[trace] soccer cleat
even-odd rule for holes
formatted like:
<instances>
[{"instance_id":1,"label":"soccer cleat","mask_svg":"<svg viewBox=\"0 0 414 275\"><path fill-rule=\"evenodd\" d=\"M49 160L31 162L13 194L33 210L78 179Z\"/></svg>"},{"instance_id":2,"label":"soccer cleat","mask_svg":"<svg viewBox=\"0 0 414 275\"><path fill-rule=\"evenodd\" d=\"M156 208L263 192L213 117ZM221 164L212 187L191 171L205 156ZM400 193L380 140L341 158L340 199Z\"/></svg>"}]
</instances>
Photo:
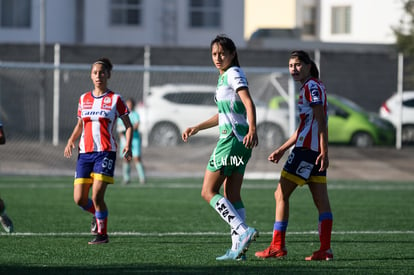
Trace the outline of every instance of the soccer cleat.
<instances>
[{"instance_id":1,"label":"soccer cleat","mask_svg":"<svg viewBox=\"0 0 414 275\"><path fill-rule=\"evenodd\" d=\"M313 252L314 253L310 256L305 258L306 261L329 261L333 260L333 253L331 249L327 249L329 250L320 250Z\"/></svg>"},{"instance_id":2,"label":"soccer cleat","mask_svg":"<svg viewBox=\"0 0 414 275\"><path fill-rule=\"evenodd\" d=\"M4 214L0 216L0 222L4 229L7 233L12 233L13 231L13 224L11 220L7 215L8 214Z\"/></svg>"},{"instance_id":3,"label":"soccer cleat","mask_svg":"<svg viewBox=\"0 0 414 275\"><path fill-rule=\"evenodd\" d=\"M237 257L238 255L235 250L228 249L225 254L216 258L216 260L221 261L230 260L245 261L246 259L246 255L243 254L239 257Z\"/></svg>"},{"instance_id":4,"label":"soccer cleat","mask_svg":"<svg viewBox=\"0 0 414 275\"><path fill-rule=\"evenodd\" d=\"M91 222L91 225L90 230L92 235L97 235L98 233L98 227L96 222L96 218L94 215Z\"/></svg>"},{"instance_id":5,"label":"soccer cleat","mask_svg":"<svg viewBox=\"0 0 414 275\"><path fill-rule=\"evenodd\" d=\"M88 242L88 244L102 244L107 243L109 242L109 238L107 234L97 234L93 240Z\"/></svg>"},{"instance_id":6,"label":"soccer cleat","mask_svg":"<svg viewBox=\"0 0 414 275\"><path fill-rule=\"evenodd\" d=\"M270 258L274 258L281 259L287 256L287 252L286 248L278 249L271 246L269 246L269 247L262 251L257 251L255 254L256 257L264 259Z\"/></svg>"},{"instance_id":7,"label":"soccer cleat","mask_svg":"<svg viewBox=\"0 0 414 275\"><path fill-rule=\"evenodd\" d=\"M237 254L236 259L238 259L242 257L248 249L252 241L255 241L258 236L259 236L259 232L254 228L248 227L245 233L242 234L239 238L239 244L238 249L234 252Z\"/></svg>"}]
</instances>

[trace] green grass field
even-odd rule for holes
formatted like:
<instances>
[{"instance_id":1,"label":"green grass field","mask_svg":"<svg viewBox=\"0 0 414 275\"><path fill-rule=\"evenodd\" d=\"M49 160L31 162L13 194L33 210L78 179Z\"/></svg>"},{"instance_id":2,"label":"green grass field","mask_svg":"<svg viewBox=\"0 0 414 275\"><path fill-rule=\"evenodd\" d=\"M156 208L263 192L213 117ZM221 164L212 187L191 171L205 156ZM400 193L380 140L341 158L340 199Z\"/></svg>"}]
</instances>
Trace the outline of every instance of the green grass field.
<instances>
[{"instance_id":1,"label":"green grass field","mask_svg":"<svg viewBox=\"0 0 414 275\"><path fill-rule=\"evenodd\" d=\"M159 273L180 274L414 274L414 183L392 182L330 181L329 191L334 217L332 243L335 259L330 262L307 262L303 259L319 247L317 232L317 213L307 187L299 188L291 197L291 210L287 238L288 257L283 260L262 260L254 258L254 252L265 248L270 243L274 219L274 196L275 181L246 180L243 189L243 197L247 212L247 223L260 231L260 237L251 245L245 262L216 262L215 257L223 254L230 245L229 228L206 202L200 198L201 179L151 179L145 186L135 185L123 186L116 184L107 189L106 200L109 210L108 226L111 243L93 246L86 244L91 238L89 231L91 216L75 205L72 198L72 177L6 177L0 177L0 195L7 203L7 212L14 222L15 234L0 233L0 274L155 274Z\"/></svg>"}]
</instances>

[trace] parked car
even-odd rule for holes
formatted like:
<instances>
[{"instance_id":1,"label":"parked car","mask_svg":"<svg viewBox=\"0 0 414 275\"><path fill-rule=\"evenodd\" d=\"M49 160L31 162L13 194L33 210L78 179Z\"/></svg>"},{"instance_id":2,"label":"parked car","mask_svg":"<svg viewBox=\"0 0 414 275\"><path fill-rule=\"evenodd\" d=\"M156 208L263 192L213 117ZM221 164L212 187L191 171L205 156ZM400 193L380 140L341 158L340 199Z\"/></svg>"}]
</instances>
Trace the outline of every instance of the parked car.
<instances>
[{"instance_id":1,"label":"parked car","mask_svg":"<svg viewBox=\"0 0 414 275\"><path fill-rule=\"evenodd\" d=\"M329 117L328 122L328 139L330 144L347 144L359 147L369 147L375 145L392 145L395 140L395 129L391 123L381 118L376 114L368 112L354 102L341 96L329 94L327 97L328 103L328 113ZM278 108L278 105L285 109L287 105L284 99L280 96L272 99L268 105L272 108Z\"/></svg>"},{"instance_id":2,"label":"parked car","mask_svg":"<svg viewBox=\"0 0 414 275\"><path fill-rule=\"evenodd\" d=\"M381 117L389 121L390 121L396 128L400 120L399 117L400 114L399 109L402 105L401 113L402 135L402 142L405 144L410 144L414 143L414 91L406 91L402 93L402 103L401 101L401 97L396 93L386 100L382 105L379 112Z\"/></svg>"},{"instance_id":3,"label":"parked car","mask_svg":"<svg viewBox=\"0 0 414 275\"><path fill-rule=\"evenodd\" d=\"M163 146L173 146L181 143L181 133L188 127L196 124L208 119L218 112L218 110L214 99L216 86L183 84L179 85L167 84L167 85L151 87L149 95L147 95L144 108L139 108L141 119L141 124L140 128L144 138L148 138L148 145ZM259 146L263 146L267 148L272 148L281 144L285 140L288 135L288 110L284 109L278 110L272 110L268 108L267 104L254 100L256 105L257 128L259 139ZM216 127L198 132L197 136L202 137L219 137L218 127Z\"/></svg>"}]
</instances>

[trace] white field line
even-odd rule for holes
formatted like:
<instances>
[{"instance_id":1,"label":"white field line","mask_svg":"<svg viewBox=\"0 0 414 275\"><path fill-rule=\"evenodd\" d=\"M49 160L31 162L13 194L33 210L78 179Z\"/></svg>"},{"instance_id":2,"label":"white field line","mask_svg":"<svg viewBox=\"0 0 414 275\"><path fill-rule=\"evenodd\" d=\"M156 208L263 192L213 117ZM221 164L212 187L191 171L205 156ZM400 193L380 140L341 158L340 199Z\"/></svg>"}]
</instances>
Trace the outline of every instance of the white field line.
<instances>
[{"instance_id":1,"label":"white field line","mask_svg":"<svg viewBox=\"0 0 414 275\"><path fill-rule=\"evenodd\" d=\"M412 191L414 190L414 184L407 183L397 184L376 184L372 183L356 184L351 183L339 184L328 184L328 189L337 190L361 190L382 191L386 190L393 191L401 190ZM201 181L198 183L170 183L166 182L162 183L153 183L145 185L133 184L126 186L122 186L117 183L113 186L117 188L136 189L140 189L144 188L153 189L201 189L202 185ZM9 184L5 183L0 185L0 189L48 189L52 189L73 188L73 182L69 182L66 184L59 183L53 184ZM243 189L269 189L274 190L278 184L275 180L274 184L270 183L249 183L243 185Z\"/></svg>"},{"instance_id":2,"label":"white field line","mask_svg":"<svg viewBox=\"0 0 414 275\"><path fill-rule=\"evenodd\" d=\"M112 236L124 236L147 237L157 237L180 236L226 236L230 233L218 232L167 232L163 233L151 232L110 232L109 235ZM2 232L0 236L22 236L45 237L55 237L78 236L89 236L92 235L88 232L45 232L41 233L31 232L20 232L10 233L10 234ZM393 230L389 231L383 230L378 231L333 231L332 234L335 235L413 235L414 231L395 231ZM316 231L305 231L301 232L287 232L287 235L316 235L319 233ZM272 235L274 232L260 232L260 235Z\"/></svg>"}]
</instances>

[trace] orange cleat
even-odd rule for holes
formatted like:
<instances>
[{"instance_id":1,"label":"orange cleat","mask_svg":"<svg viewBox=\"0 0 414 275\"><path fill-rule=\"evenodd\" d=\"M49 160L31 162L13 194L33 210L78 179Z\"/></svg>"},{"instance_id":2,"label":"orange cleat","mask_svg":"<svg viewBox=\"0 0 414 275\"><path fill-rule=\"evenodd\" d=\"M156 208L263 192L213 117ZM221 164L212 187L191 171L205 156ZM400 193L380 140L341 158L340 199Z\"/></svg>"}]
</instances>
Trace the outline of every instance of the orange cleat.
<instances>
[{"instance_id":1,"label":"orange cleat","mask_svg":"<svg viewBox=\"0 0 414 275\"><path fill-rule=\"evenodd\" d=\"M333 260L333 253L331 249L327 249L329 250L323 250L325 251L320 250L313 252L314 253L310 256L305 258L306 261L329 261Z\"/></svg>"},{"instance_id":2,"label":"orange cleat","mask_svg":"<svg viewBox=\"0 0 414 275\"><path fill-rule=\"evenodd\" d=\"M269 247L262 251L259 251L255 253L255 256L259 258L265 259L270 258L279 258L279 259L283 258L287 256L287 252L286 248L278 249L274 247L270 246Z\"/></svg>"}]
</instances>

